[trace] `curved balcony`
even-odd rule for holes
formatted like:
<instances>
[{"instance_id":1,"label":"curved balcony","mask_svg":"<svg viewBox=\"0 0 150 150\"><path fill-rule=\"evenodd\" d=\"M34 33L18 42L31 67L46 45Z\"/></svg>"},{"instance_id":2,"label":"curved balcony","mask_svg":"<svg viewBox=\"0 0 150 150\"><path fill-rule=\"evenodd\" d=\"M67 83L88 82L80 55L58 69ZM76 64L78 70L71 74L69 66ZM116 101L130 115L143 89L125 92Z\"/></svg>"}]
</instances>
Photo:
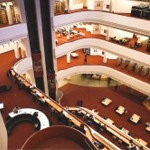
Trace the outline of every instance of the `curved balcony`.
<instances>
[{"instance_id":1,"label":"curved balcony","mask_svg":"<svg viewBox=\"0 0 150 150\"><path fill-rule=\"evenodd\" d=\"M64 26L71 24L82 22L92 22L99 23L103 25L112 27L125 30L128 31L140 34L150 36L150 30L149 26L150 24L149 20L144 20L136 18L129 17L127 16L123 16L116 14L106 12L98 11L81 11L83 12L78 12L70 14L60 15L59 16L55 16L53 20L54 24L54 28L56 28Z\"/></svg>"},{"instance_id":2,"label":"curved balcony","mask_svg":"<svg viewBox=\"0 0 150 150\"><path fill-rule=\"evenodd\" d=\"M57 75L57 80L59 80L71 75L80 74L88 73L89 74L99 74L101 73L111 77L116 80L132 88L138 90L136 91L141 91L143 93L147 95L150 95L150 90L149 92L150 86L150 84L148 84L135 78L125 74L119 71L113 69L106 66L94 65L90 66L86 66L82 65L84 66L77 66L66 69L58 72Z\"/></svg>"},{"instance_id":3,"label":"curved balcony","mask_svg":"<svg viewBox=\"0 0 150 150\"><path fill-rule=\"evenodd\" d=\"M15 64L13 68L14 68L15 72L19 73L17 74L22 74L26 72L31 69L32 69L32 59L33 58L30 57L22 59Z\"/></svg>"},{"instance_id":4,"label":"curved balcony","mask_svg":"<svg viewBox=\"0 0 150 150\"><path fill-rule=\"evenodd\" d=\"M97 74L101 74L99 73L105 74L122 83L129 86L130 87L137 90L142 92L143 93L147 95L150 95L150 90L149 92L150 86L150 84L147 83L123 73L114 69L109 67L110 66L94 65L82 65L84 66L79 65L81 66L76 66L63 70L57 72L57 76L56 79L59 80L71 75L78 74L88 73L92 74L96 73ZM32 65L31 58L26 58L20 61L16 64L15 63L14 70L19 74L21 74L28 70L32 68Z\"/></svg>"},{"instance_id":5,"label":"curved balcony","mask_svg":"<svg viewBox=\"0 0 150 150\"><path fill-rule=\"evenodd\" d=\"M148 66L150 65L149 61L150 57L149 55L142 53L126 47L112 43L108 41L100 39L92 38L84 38L68 43L66 43L62 45L60 45L55 48L55 52L56 58L58 58L67 54L75 50L87 47L90 47L100 49L110 53L114 54L118 56L121 56L134 61L138 62L142 64L144 64Z\"/></svg>"},{"instance_id":6,"label":"curved balcony","mask_svg":"<svg viewBox=\"0 0 150 150\"><path fill-rule=\"evenodd\" d=\"M14 26L9 26L4 28L0 28L0 36L1 34L0 39L0 43L4 43L13 41L23 38L27 37L28 34L27 27L26 23L20 23L22 24L12 25Z\"/></svg>"}]
</instances>

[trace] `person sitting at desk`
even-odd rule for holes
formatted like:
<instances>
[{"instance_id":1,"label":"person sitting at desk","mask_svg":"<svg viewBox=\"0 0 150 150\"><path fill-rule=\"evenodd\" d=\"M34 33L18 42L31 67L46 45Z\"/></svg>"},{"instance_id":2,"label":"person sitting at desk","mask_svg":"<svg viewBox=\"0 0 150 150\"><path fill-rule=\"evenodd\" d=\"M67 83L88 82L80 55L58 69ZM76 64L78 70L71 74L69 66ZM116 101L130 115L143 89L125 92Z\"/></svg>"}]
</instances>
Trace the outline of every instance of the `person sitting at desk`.
<instances>
[{"instance_id":1,"label":"person sitting at desk","mask_svg":"<svg viewBox=\"0 0 150 150\"><path fill-rule=\"evenodd\" d=\"M97 115L99 113L97 109L97 108L96 106L93 110L92 108L92 112L96 113Z\"/></svg>"},{"instance_id":2,"label":"person sitting at desk","mask_svg":"<svg viewBox=\"0 0 150 150\"><path fill-rule=\"evenodd\" d=\"M136 148L132 140L130 140L130 142L128 146L127 147L128 150L136 150Z\"/></svg>"},{"instance_id":3,"label":"person sitting at desk","mask_svg":"<svg viewBox=\"0 0 150 150\"><path fill-rule=\"evenodd\" d=\"M79 130L85 134L86 132L84 128L84 124L80 124Z\"/></svg>"},{"instance_id":4,"label":"person sitting at desk","mask_svg":"<svg viewBox=\"0 0 150 150\"><path fill-rule=\"evenodd\" d=\"M18 113L21 108L17 106L18 107L13 108L13 112L16 113Z\"/></svg>"},{"instance_id":5,"label":"person sitting at desk","mask_svg":"<svg viewBox=\"0 0 150 150\"><path fill-rule=\"evenodd\" d=\"M37 118L38 116L38 112L35 112L34 111L33 116Z\"/></svg>"}]
</instances>

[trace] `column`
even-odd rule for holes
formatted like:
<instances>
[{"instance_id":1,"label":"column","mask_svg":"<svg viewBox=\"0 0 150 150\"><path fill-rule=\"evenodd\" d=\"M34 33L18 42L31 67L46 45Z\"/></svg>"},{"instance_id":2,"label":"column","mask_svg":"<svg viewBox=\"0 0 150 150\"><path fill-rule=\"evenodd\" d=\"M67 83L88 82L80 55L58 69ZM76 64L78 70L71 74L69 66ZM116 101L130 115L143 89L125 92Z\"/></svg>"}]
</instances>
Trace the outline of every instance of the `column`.
<instances>
[{"instance_id":1,"label":"column","mask_svg":"<svg viewBox=\"0 0 150 150\"><path fill-rule=\"evenodd\" d=\"M106 40L108 40L109 42L110 36L110 27L107 27L107 31Z\"/></svg>"},{"instance_id":2,"label":"column","mask_svg":"<svg viewBox=\"0 0 150 150\"><path fill-rule=\"evenodd\" d=\"M6 4L6 9L8 20L9 25L13 24L13 20L11 12L11 9L9 3Z\"/></svg>"},{"instance_id":3,"label":"column","mask_svg":"<svg viewBox=\"0 0 150 150\"><path fill-rule=\"evenodd\" d=\"M103 61L103 63L107 63L107 59L106 52L104 52Z\"/></svg>"},{"instance_id":4,"label":"column","mask_svg":"<svg viewBox=\"0 0 150 150\"><path fill-rule=\"evenodd\" d=\"M70 53L67 53L67 63L70 63Z\"/></svg>"},{"instance_id":5,"label":"column","mask_svg":"<svg viewBox=\"0 0 150 150\"><path fill-rule=\"evenodd\" d=\"M149 40L147 44L147 50L145 51L150 52L150 37Z\"/></svg>"},{"instance_id":6,"label":"column","mask_svg":"<svg viewBox=\"0 0 150 150\"><path fill-rule=\"evenodd\" d=\"M30 40L27 36L26 38L20 40L21 56L22 58L26 57L30 57L31 55L31 51L30 46L29 42L30 44Z\"/></svg>"},{"instance_id":7,"label":"column","mask_svg":"<svg viewBox=\"0 0 150 150\"><path fill-rule=\"evenodd\" d=\"M25 11L27 20L27 23L29 38L31 50L31 53L33 65L34 75L37 88L38 88L44 92L44 89L43 74L42 62L41 51L39 45L39 37L37 27L37 20L35 6L35 1L33 0L24 0Z\"/></svg>"},{"instance_id":8,"label":"column","mask_svg":"<svg viewBox=\"0 0 150 150\"><path fill-rule=\"evenodd\" d=\"M16 42L15 43L14 51L16 59L20 58L19 46L19 42L18 41Z\"/></svg>"},{"instance_id":9,"label":"column","mask_svg":"<svg viewBox=\"0 0 150 150\"><path fill-rule=\"evenodd\" d=\"M28 73L30 80L33 85L35 85L35 81L34 74L33 70L30 70L26 73Z\"/></svg>"},{"instance_id":10,"label":"column","mask_svg":"<svg viewBox=\"0 0 150 150\"><path fill-rule=\"evenodd\" d=\"M67 0L67 5L66 3L67 7L66 5L67 8L66 9L67 13L70 13L70 0Z\"/></svg>"},{"instance_id":11,"label":"column","mask_svg":"<svg viewBox=\"0 0 150 150\"><path fill-rule=\"evenodd\" d=\"M113 3L112 0L110 0L110 7L109 11L112 12Z\"/></svg>"},{"instance_id":12,"label":"column","mask_svg":"<svg viewBox=\"0 0 150 150\"><path fill-rule=\"evenodd\" d=\"M49 95L52 99L56 100L56 89L57 91L56 85L57 87L56 82L55 74L56 70L56 59L54 55L54 48L56 45L54 31L55 33L53 26L52 21L54 14L54 10L53 5L54 7L54 1L44 0L44 3L43 0L40 0L40 5L42 26L43 41L45 56L46 68L48 84Z\"/></svg>"}]
</instances>

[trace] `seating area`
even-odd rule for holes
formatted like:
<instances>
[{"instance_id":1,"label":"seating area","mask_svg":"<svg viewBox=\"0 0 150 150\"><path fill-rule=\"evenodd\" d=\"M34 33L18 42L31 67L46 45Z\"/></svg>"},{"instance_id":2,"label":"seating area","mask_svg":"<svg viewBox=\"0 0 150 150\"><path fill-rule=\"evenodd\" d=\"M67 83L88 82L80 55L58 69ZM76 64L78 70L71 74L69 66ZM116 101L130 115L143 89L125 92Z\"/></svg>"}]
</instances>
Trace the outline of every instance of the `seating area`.
<instances>
[{"instance_id":1,"label":"seating area","mask_svg":"<svg viewBox=\"0 0 150 150\"><path fill-rule=\"evenodd\" d=\"M123 38L125 37L117 37L115 36L111 38L112 41L120 44L126 44L130 42L130 38L125 38L127 37Z\"/></svg>"},{"instance_id":2,"label":"seating area","mask_svg":"<svg viewBox=\"0 0 150 150\"><path fill-rule=\"evenodd\" d=\"M46 115L42 112L38 110L31 108L23 108L15 107L12 112L9 113L7 117L7 121L6 126L8 134L9 135L10 135L13 128L14 127L21 122L24 122L25 121L33 123L35 128L39 130L41 130L50 126L50 122Z\"/></svg>"},{"instance_id":3,"label":"seating area","mask_svg":"<svg viewBox=\"0 0 150 150\"><path fill-rule=\"evenodd\" d=\"M92 109L91 111L87 109L82 107L76 108L69 107L68 109L72 112L72 111L76 111L77 115L77 116L81 117L82 115L84 119L87 124L89 124L89 121L93 123L89 126L93 125L92 126L94 125L98 133L99 132L104 132L108 134L112 135L113 140L114 140L120 144L122 145L122 144L126 146L124 147L130 147L130 144L132 140L133 145L136 146L140 147L144 147L144 149L148 149L145 147L147 144L147 142L139 138L134 138L130 135L130 131L127 129L121 126L122 127L117 127L112 119L105 117L107 118L103 118L101 117L97 114L93 113ZM86 116L86 117L83 116L87 115ZM134 116L133 117L134 119Z\"/></svg>"},{"instance_id":4,"label":"seating area","mask_svg":"<svg viewBox=\"0 0 150 150\"><path fill-rule=\"evenodd\" d=\"M7 134L10 135L11 135L13 128L20 123L25 122L29 122L33 124L35 129L39 130L40 128L40 122L37 118L30 114L20 114L22 115L18 115L8 120L7 125L6 123Z\"/></svg>"}]
</instances>

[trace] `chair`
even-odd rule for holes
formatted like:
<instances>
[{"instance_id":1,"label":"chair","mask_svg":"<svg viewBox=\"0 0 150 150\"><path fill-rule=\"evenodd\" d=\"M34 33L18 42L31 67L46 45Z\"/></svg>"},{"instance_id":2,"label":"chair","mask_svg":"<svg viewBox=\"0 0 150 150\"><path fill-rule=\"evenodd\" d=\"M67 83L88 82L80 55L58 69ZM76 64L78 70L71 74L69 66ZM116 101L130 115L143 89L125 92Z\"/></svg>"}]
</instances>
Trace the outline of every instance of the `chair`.
<instances>
[{"instance_id":1,"label":"chair","mask_svg":"<svg viewBox=\"0 0 150 150\"><path fill-rule=\"evenodd\" d=\"M119 144L122 144L123 141L120 139L118 141Z\"/></svg>"},{"instance_id":2,"label":"chair","mask_svg":"<svg viewBox=\"0 0 150 150\"><path fill-rule=\"evenodd\" d=\"M141 67L138 63L135 67L134 72L135 74L139 74L141 69L142 69L142 65Z\"/></svg>"},{"instance_id":3,"label":"chair","mask_svg":"<svg viewBox=\"0 0 150 150\"><path fill-rule=\"evenodd\" d=\"M133 71L134 71L136 64L137 63L131 62L130 62L127 68L127 70L132 72Z\"/></svg>"},{"instance_id":4,"label":"chair","mask_svg":"<svg viewBox=\"0 0 150 150\"><path fill-rule=\"evenodd\" d=\"M115 60L117 60L117 66L120 66L122 62L123 59L119 57Z\"/></svg>"},{"instance_id":5,"label":"chair","mask_svg":"<svg viewBox=\"0 0 150 150\"><path fill-rule=\"evenodd\" d=\"M122 69L126 68L128 65L130 61L128 60L123 60L121 66Z\"/></svg>"},{"instance_id":6,"label":"chair","mask_svg":"<svg viewBox=\"0 0 150 150\"><path fill-rule=\"evenodd\" d=\"M148 80L150 80L150 72L149 70L147 77Z\"/></svg>"},{"instance_id":7,"label":"chair","mask_svg":"<svg viewBox=\"0 0 150 150\"><path fill-rule=\"evenodd\" d=\"M114 135L112 136L113 140L117 140L117 137Z\"/></svg>"},{"instance_id":8,"label":"chair","mask_svg":"<svg viewBox=\"0 0 150 150\"><path fill-rule=\"evenodd\" d=\"M142 68L140 72L141 77L142 76L146 76L148 74L149 70L149 68L143 67Z\"/></svg>"}]
</instances>

